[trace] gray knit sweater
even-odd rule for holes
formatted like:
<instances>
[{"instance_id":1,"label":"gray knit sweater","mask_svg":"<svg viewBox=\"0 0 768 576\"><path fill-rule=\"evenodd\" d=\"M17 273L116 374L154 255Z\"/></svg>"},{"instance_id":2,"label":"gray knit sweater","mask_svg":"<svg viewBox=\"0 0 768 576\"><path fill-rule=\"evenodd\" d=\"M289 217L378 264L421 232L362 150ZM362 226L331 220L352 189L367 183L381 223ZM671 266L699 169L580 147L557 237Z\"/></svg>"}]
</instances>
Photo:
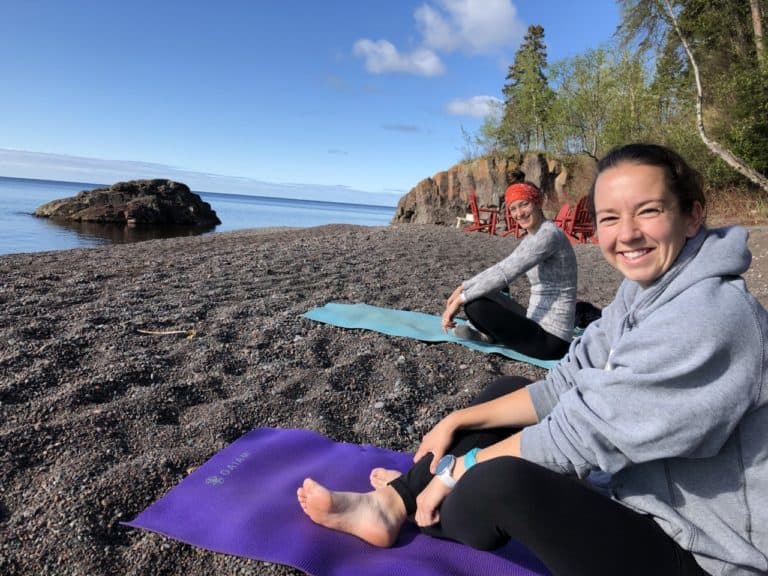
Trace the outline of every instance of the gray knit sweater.
<instances>
[{"instance_id":1,"label":"gray knit sweater","mask_svg":"<svg viewBox=\"0 0 768 576\"><path fill-rule=\"evenodd\" d=\"M534 234L527 234L512 253L505 259L468 280L463 282L463 296L466 303L506 287L521 274L526 273L530 284L530 296L526 316L536 322L546 331L566 341L571 340L574 323L577 277L577 262L572 246L562 230L550 221L544 221Z\"/></svg>"}]
</instances>

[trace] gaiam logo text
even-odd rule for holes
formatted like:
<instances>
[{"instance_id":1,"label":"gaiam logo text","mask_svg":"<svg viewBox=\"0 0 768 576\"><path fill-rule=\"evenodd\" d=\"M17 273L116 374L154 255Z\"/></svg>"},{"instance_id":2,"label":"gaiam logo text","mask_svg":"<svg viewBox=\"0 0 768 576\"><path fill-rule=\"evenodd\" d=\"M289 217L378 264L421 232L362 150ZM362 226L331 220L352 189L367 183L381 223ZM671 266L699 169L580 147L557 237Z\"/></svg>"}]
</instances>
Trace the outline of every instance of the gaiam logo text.
<instances>
[{"instance_id":1,"label":"gaiam logo text","mask_svg":"<svg viewBox=\"0 0 768 576\"><path fill-rule=\"evenodd\" d=\"M231 474L251 456L250 452L244 451L239 454L228 464L219 470L217 474L206 478L205 483L210 486L220 486L226 481L227 477Z\"/></svg>"}]
</instances>

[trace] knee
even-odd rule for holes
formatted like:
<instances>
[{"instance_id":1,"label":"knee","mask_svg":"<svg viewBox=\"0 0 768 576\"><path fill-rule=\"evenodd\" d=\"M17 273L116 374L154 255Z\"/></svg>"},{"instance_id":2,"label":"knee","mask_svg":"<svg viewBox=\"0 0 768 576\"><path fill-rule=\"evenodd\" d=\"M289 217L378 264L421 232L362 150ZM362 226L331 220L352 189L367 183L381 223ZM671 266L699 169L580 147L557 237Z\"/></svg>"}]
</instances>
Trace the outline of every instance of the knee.
<instances>
[{"instance_id":1,"label":"knee","mask_svg":"<svg viewBox=\"0 0 768 576\"><path fill-rule=\"evenodd\" d=\"M464 304L464 310L468 317L472 318L473 317L480 319L490 316L497 316L500 311L500 307L491 297L482 296Z\"/></svg>"},{"instance_id":2,"label":"knee","mask_svg":"<svg viewBox=\"0 0 768 576\"><path fill-rule=\"evenodd\" d=\"M483 299L481 298L468 302L464 303L464 312L469 318L476 317L481 314L484 307L482 303Z\"/></svg>"},{"instance_id":3,"label":"knee","mask_svg":"<svg viewBox=\"0 0 768 576\"><path fill-rule=\"evenodd\" d=\"M512 492L526 496L526 500L531 499L535 493L539 492L538 488L541 478L541 474L549 474L547 470L538 465L519 457L505 456L486 461L481 469L484 475L477 480L483 484L482 489L493 489L494 484L501 484L507 487L508 493Z\"/></svg>"},{"instance_id":4,"label":"knee","mask_svg":"<svg viewBox=\"0 0 768 576\"><path fill-rule=\"evenodd\" d=\"M502 396L523 388L532 382L531 380L520 376L501 376L492 381L477 397L474 404L482 403Z\"/></svg>"}]
</instances>

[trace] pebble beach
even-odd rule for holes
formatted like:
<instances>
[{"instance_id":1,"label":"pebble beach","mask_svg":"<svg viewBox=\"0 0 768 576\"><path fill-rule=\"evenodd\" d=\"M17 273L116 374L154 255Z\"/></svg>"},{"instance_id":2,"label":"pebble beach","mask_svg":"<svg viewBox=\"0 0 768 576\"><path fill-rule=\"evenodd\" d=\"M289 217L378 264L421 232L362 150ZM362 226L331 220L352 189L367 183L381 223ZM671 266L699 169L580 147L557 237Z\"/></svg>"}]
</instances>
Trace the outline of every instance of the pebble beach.
<instances>
[{"instance_id":1,"label":"pebble beach","mask_svg":"<svg viewBox=\"0 0 768 576\"><path fill-rule=\"evenodd\" d=\"M0 575L290 575L302 573L288 567L209 552L150 533L122 526L219 450L248 431L261 426L312 429L339 441L373 444L394 450L413 451L424 433L443 415L465 404L494 377L508 373L540 378L545 370L450 343L431 344L369 332L340 329L302 318L305 311L330 302L364 303L440 315L446 298L459 282L510 254L518 241L445 227L408 225L378 227L332 225L313 228L249 230L94 248L0 256ZM579 267L578 298L602 307L610 302L621 279L593 245L575 246ZM754 227L750 242L755 257L746 282L764 306L768 303L768 227ZM527 303L527 283L524 277L512 285L512 296Z\"/></svg>"}]
</instances>

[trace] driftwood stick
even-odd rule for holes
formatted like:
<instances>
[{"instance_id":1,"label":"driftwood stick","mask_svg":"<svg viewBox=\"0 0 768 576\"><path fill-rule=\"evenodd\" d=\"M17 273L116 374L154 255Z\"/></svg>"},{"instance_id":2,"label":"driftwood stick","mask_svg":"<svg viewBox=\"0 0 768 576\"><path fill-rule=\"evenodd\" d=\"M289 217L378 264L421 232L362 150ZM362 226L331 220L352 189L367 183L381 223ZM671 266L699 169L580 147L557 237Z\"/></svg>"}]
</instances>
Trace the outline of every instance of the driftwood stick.
<instances>
[{"instance_id":1,"label":"driftwood stick","mask_svg":"<svg viewBox=\"0 0 768 576\"><path fill-rule=\"evenodd\" d=\"M196 335L197 331L193 329L187 330L159 330L161 331L153 330L137 329L137 333L152 335L162 335L185 334L188 338L192 338Z\"/></svg>"}]
</instances>

